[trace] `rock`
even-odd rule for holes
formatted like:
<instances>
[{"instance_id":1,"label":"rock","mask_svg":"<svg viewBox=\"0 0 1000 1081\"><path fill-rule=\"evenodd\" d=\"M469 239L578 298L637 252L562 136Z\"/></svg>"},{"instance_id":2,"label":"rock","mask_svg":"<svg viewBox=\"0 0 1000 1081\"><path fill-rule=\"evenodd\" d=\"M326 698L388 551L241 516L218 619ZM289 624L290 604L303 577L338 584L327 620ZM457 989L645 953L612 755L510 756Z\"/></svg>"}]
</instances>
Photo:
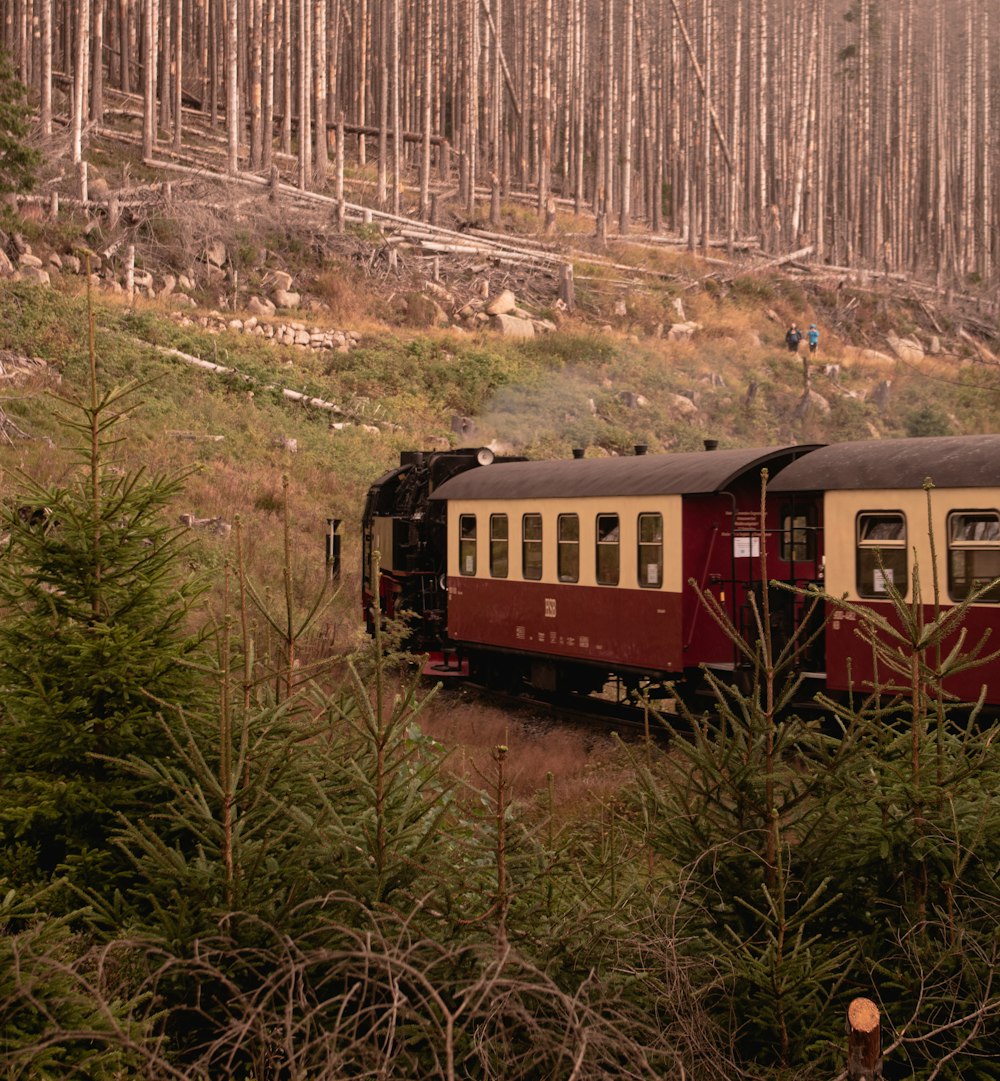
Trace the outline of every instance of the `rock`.
<instances>
[{"instance_id":1,"label":"rock","mask_svg":"<svg viewBox=\"0 0 1000 1081\"><path fill-rule=\"evenodd\" d=\"M627 317L627 305L625 299L619 299L614 303L613 314L617 317Z\"/></svg>"},{"instance_id":2,"label":"rock","mask_svg":"<svg viewBox=\"0 0 1000 1081\"><path fill-rule=\"evenodd\" d=\"M23 235L16 231L11 238L14 247L19 255L27 254L31 253L30 245L24 240Z\"/></svg>"},{"instance_id":3,"label":"rock","mask_svg":"<svg viewBox=\"0 0 1000 1081\"><path fill-rule=\"evenodd\" d=\"M699 412L698 408L692 400L685 395L669 393L665 395L664 399L666 406L682 416L692 416Z\"/></svg>"},{"instance_id":4,"label":"rock","mask_svg":"<svg viewBox=\"0 0 1000 1081\"><path fill-rule=\"evenodd\" d=\"M49 268L62 269L63 263L61 258L58 253L52 252L48 258Z\"/></svg>"},{"instance_id":5,"label":"rock","mask_svg":"<svg viewBox=\"0 0 1000 1081\"><path fill-rule=\"evenodd\" d=\"M180 288L186 291L192 291L194 288L194 281L188 274L180 274L177 279L177 283Z\"/></svg>"},{"instance_id":6,"label":"rock","mask_svg":"<svg viewBox=\"0 0 1000 1081\"><path fill-rule=\"evenodd\" d=\"M47 286L50 285L50 277L47 271L38 267L32 266L24 266L19 272L22 280L32 284L43 285Z\"/></svg>"},{"instance_id":7,"label":"rock","mask_svg":"<svg viewBox=\"0 0 1000 1081\"><path fill-rule=\"evenodd\" d=\"M88 179L88 192L91 200L98 201L104 201L108 199L110 191L108 181L102 177L94 177Z\"/></svg>"},{"instance_id":8,"label":"rock","mask_svg":"<svg viewBox=\"0 0 1000 1081\"><path fill-rule=\"evenodd\" d=\"M76 256L71 254L62 256L63 268L76 274L81 273L81 260Z\"/></svg>"},{"instance_id":9,"label":"rock","mask_svg":"<svg viewBox=\"0 0 1000 1081\"><path fill-rule=\"evenodd\" d=\"M686 341L691 339L697 331L701 329L701 324L695 322L673 323L667 333L667 340L672 341Z\"/></svg>"},{"instance_id":10,"label":"rock","mask_svg":"<svg viewBox=\"0 0 1000 1081\"><path fill-rule=\"evenodd\" d=\"M535 334L535 329L532 322L507 314L497 314L492 317L493 326L503 337L518 338L533 338Z\"/></svg>"},{"instance_id":11,"label":"rock","mask_svg":"<svg viewBox=\"0 0 1000 1081\"><path fill-rule=\"evenodd\" d=\"M888 343L898 357L906 362L917 362L923 359L925 354L919 342L912 338L900 338L891 331L887 336Z\"/></svg>"},{"instance_id":12,"label":"rock","mask_svg":"<svg viewBox=\"0 0 1000 1081\"><path fill-rule=\"evenodd\" d=\"M609 333L609 334L613 332L613 327L609 324L603 324L599 329L604 333Z\"/></svg>"},{"instance_id":13,"label":"rock","mask_svg":"<svg viewBox=\"0 0 1000 1081\"><path fill-rule=\"evenodd\" d=\"M275 304L269 300L260 298L256 296L251 296L247 304L247 309L256 316L260 316L269 317L274 315L276 310Z\"/></svg>"},{"instance_id":14,"label":"rock","mask_svg":"<svg viewBox=\"0 0 1000 1081\"><path fill-rule=\"evenodd\" d=\"M558 329L555 323L546 319L533 319L532 322L536 330L543 333L548 332L553 332Z\"/></svg>"},{"instance_id":15,"label":"rock","mask_svg":"<svg viewBox=\"0 0 1000 1081\"><path fill-rule=\"evenodd\" d=\"M169 297L174 291L177 285L177 279L174 275L167 273L163 278L163 286L158 294L162 298Z\"/></svg>"},{"instance_id":16,"label":"rock","mask_svg":"<svg viewBox=\"0 0 1000 1081\"><path fill-rule=\"evenodd\" d=\"M447 326L449 321L448 316L440 306L433 298L417 293L408 295L407 301L406 320L409 325L418 327Z\"/></svg>"},{"instance_id":17,"label":"rock","mask_svg":"<svg viewBox=\"0 0 1000 1081\"><path fill-rule=\"evenodd\" d=\"M279 436L272 441L272 445L276 448L284 450L290 453L297 453L297 439L284 436Z\"/></svg>"},{"instance_id":18,"label":"rock","mask_svg":"<svg viewBox=\"0 0 1000 1081\"><path fill-rule=\"evenodd\" d=\"M823 374L829 377L834 384L839 384L841 368L840 364L827 364L823 366Z\"/></svg>"},{"instance_id":19,"label":"rock","mask_svg":"<svg viewBox=\"0 0 1000 1081\"><path fill-rule=\"evenodd\" d=\"M485 310L488 315L493 316L502 316L510 314L517 307L516 297L512 291L505 289L486 305Z\"/></svg>"},{"instance_id":20,"label":"rock","mask_svg":"<svg viewBox=\"0 0 1000 1081\"><path fill-rule=\"evenodd\" d=\"M216 267L221 267L225 264L227 256L227 251L225 246L221 241L217 240L207 245L204 252L204 258L209 265Z\"/></svg>"},{"instance_id":21,"label":"rock","mask_svg":"<svg viewBox=\"0 0 1000 1081\"><path fill-rule=\"evenodd\" d=\"M628 391L623 391L618 394L618 400L628 408L643 408L648 405L648 399L641 394Z\"/></svg>"},{"instance_id":22,"label":"rock","mask_svg":"<svg viewBox=\"0 0 1000 1081\"><path fill-rule=\"evenodd\" d=\"M291 274L284 271L276 270L270 273L268 277L268 282L273 291L282 290L286 292L291 292L293 280Z\"/></svg>"},{"instance_id":23,"label":"rock","mask_svg":"<svg viewBox=\"0 0 1000 1081\"><path fill-rule=\"evenodd\" d=\"M677 297L672 299L672 306L679 323L684 323L688 322L681 298Z\"/></svg>"},{"instance_id":24,"label":"rock","mask_svg":"<svg viewBox=\"0 0 1000 1081\"><path fill-rule=\"evenodd\" d=\"M937 335L931 336L928 352L932 355L937 355L941 353L941 344L940 339Z\"/></svg>"},{"instance_id":25,"label":"rock","mask_svg":"<svg viewBox=\"0 0 1000 1081\"><path fill-rule=\"evenodd\" d=\"M32 268L41 269L43 265L42 259L30 253L22 253L19 258L19 264L20 268Z\"/></svg>"},{"instance_id":26,"label":"rock","mask_svg":"<svg viewBox=\"0 0 1000 1081\"><path fill-rule=\"evenodd\" d=\"M149 272L144 270L134 269L133 279L135 287L145 289L153 287L153 275Z\"/></svg>"},{"instance_id":27,"label":"rock","mask_svg":"<svg viewBox=\"0 0 1000 1081\"><path fill-rule=\"evenodd\" d=\"M0 273L7 275L14 273L14 267L6 253L0 247Z\"/></svg>"},{"instance_id":28,"label":"rock","mask_svg":"<svg viewBox=\"0 0 1000 1081\"><path fill-rule=\"evenodd\" d=\"M190 297L182 293L171 294L169 299L173 306L180 307L192 308L196 307L195 301Z\"/></svg>"},{"instance_id":29,"label":"rock","mask_svg":"<svg viewBox=\"0 0 1000 1081\"><path fill-rule=\"evenodd\" d=\"M294 332L294 344L302 346L310 346L310 335L308 331L304 329L301 329Z\"/></svg>"},{"instance_id":30,"label":"rock","mask_svg":"<svg viewBox=\"0 0 1000 1081\"><path fill-rule=\"evenodd\" d=\"M241 331L245 328L242 320L234 318L234 319L228 321L227 328L234 331Z\"/></svg>"},{"instance_id":31,"label":"rock","mask_svg":"<svg viewBox=\"0 0 1000 1081\"><path fill-rule=\"evenodd\" d=\"M272 298L277 308L294 309L300 305L301 297L299 293L287 291L282 289L275 289L272 294Z\"/></svg>"},{"instance_id":32,"label":"rock","mask_svg":"<svg viewBox=\"0 0 1000 1081\"><path fill-rule=\"evenodd\" d=\"M891 380L886 379L879 382L868 394L865 399L882 412L888 407L890 398Z\"/></svg>"},{"instance_id":33,"label":"rock","mask_svg":"<svg viewBox=\"0 0 1000 1081\"><path fill-rule=\"evenodd\" d=\"M891 363L893 362L893 358L879 351L871 349L863 349L860 354L862 358L869 360Z\"/></svg>"},{"instance_id":34,"label":"rock","mask_svg":"<svg viewBox=\"0 0 1000 1081\"><path fill-rule=\"evenodd\" d=\"M814 390L810 390L808 394L804 394L799 403L796 409L797 415L802 416L810 412L816 412L824 416L829 415L831 408L827 399Z\"/></svg>"},{"instance_id":35,"label":"rock","mask_svg":"<svg viewBox=\"0 0 1000 1081\"><path fill-rule=\"evenodd\" d=\"M765 314L768 319L774 322L782 323L782 320L778 314L772 309L767 309Z\"/></svg>"}]
</instances>

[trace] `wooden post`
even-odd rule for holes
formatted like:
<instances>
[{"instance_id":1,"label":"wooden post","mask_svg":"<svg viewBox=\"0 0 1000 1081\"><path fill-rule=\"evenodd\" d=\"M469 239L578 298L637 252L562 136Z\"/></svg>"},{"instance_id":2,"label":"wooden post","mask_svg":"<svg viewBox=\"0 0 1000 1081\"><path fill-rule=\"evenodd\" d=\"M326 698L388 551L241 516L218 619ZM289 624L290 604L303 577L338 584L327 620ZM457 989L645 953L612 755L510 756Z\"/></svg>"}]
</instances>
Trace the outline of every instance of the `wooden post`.
<instances>
[{"instance_id":1,"label":"wooden post","mask_svg":"<svg viewBox=\"0 0 1000 1081\"><path fill-rule=\"evenodd\" d=\"M117 193L111 191L108 198L108 221L109 229L113 230L117 227L120 217L120 210L119 199Z\"/></svg>"},{"instance_id":2,"label":"wooden post","mask_svg":"<svg viewBox=\"0 0 1000 1081\"><path fill-rule=\"evenodd\" d=\"M437 193L432 193L430 204L430 224L437 225L439 218L439 197Z\"/></svg>"},{"instance_id":3,"label":"wooden post","mask_svg":"<svg viewBox=\"0 0 1000 1081\"><path fill-rule=\"evenodd\" d=\"M335 181L335 196L337 200L337 208L336 217L338 233L344 233L345 223L344 174L345 160L344 133L344 117L342 112L337 116L336 135Z\"/></svg>"},{"instance_id":4,"label":"wooden post","mask_svg":"<svg viewBox=\"0 0 1000 1081\"><path fill-rule=\"evenodd\" d=\"M270 174L269 185L269 200L273 203L278 202L279 182L279 174L278 167L272 163Z\"/></svg>"},{"instance_id":5,"label":"wooden post","mask_svg":"<svg viewBox=\"0 0 1000 1081\"><path fill-rule=\"evenodd\" d=\"M125 275L125 289L130 305L134 300L135 287L134 282L135 252L135 244L130 244L127 248L127 255Z\"/></svg>"},{"instance_id":6,"label":"wooden post","mask_svg":"<svg viewBox=\"0 0 1000 1081\"><path fill-rule=\"evenodd\" d=\"M566 306L567 311L573 312L575 305L575 293L573 265L568 263L562 265L560 269L559 286L559 296Z\"/></svg>"},{"instance_id":7,"label":"wooden post","mask_svg":"<svg viewBox=\"0 0 1000 1081\"><path fill-rule=\"evenodd\" d=\"M58 218L59 214L59 193L53 190L50 194L49 209L50 217L54 220Z\"/></svg>"},{"instance_id":8,"label":"wooden post","mask_svg":"<svg viewBox=\"0 0 1000 1081\"><path fill-rule=\"evenodd\" d=\"M848 1056L847 1081L879 1081L882 1077L880 1014L877 1005L868 998L858 997L850 1003L847 1014Z\"/></svg>"}]
</instances>

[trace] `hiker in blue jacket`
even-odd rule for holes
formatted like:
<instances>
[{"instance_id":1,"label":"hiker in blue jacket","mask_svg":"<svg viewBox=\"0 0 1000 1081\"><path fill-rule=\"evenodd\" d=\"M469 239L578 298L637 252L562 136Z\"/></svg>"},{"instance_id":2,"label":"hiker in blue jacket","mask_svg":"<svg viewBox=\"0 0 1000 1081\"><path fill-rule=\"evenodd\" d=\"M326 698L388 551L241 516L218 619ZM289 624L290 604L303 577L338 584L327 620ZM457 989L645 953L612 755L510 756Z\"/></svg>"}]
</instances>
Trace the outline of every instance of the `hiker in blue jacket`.
<instances>
[{"instance_id":1,"label":"hiker in blue jacket","mask_svg":"<svg viewBox=\"0 0 1000 1081\"><path fill-rule=\"evenodd\" d=\"M811 324L807 333L807 338L810 354L815 355L818 349L819 339L819 332L815 324Z\"/></svg>"}]
</instances>

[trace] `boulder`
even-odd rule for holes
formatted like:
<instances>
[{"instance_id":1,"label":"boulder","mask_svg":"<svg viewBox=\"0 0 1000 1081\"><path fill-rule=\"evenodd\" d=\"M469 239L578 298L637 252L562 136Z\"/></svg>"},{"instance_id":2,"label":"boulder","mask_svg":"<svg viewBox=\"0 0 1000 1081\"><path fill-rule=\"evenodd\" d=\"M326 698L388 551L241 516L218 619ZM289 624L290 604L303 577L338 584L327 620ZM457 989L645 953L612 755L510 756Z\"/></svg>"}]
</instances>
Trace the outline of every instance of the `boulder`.
<instances>
[{"instance_id":1,"label":"boulder","mask_svg":"<svg viewBox=\"0 0 1000 1081\"><path fill-rule=\"evenodd\" d=\"M643 408L648 405L648 399L642 394L629 391L623 391L618 394L618 400L628 408Z\"/></svg>"},{"instance_id":2,"label":"boulder","mask_svg":"<svg viewBox=\"0 0 1000 1081\"><path fill-rule=\"evenodd\" d=\"M701 329L701 324L695 322L673 323L667 333L667 340L674 341L686 341L691 339L697 331Z\"/></svg>"},{"instance_id":3,"label":"boulder","mask_svg":"<svg viewBox=\"0 0 1000 1081\"><path fill-rule=\"evenodd\" d=\"M615 300L613 311L614 316L623 318L627 316L627 305L624 299Z\"/></svg>"},{"instance_id":4,"label":"boulder","mask_svg":"<svg viewBox=\"0 0 1000 1081\"><path fill-rule=\"evenodd\" d=\"M681 298L677 297L672 300L671 304L679 323L688 323Z\"/></svg>"},{"instance_id":5,"label":"boulder","mask_svg":"<svg viewBox=\"0 0 1000 1081\"><path fill-rule=\"evenodd\" d=\"M28 265L21 268L19 273L22 280L32 284L43 285L47 286L50 285L50 277L47 271L38 267Z\"/></svg>"},{"instance_id":6,"label":"boulder","mask_svg":"<svg viewBox=\"0 0 1000 1081\"><path fill-rule=\"evenodd\" d=\"M276 270L271 272L268 278L268 282L274 291L282 290L286 292L291 292L293 280L291 274L280 270Z\"/></svg>"},{"instance_id":7,"label":"boulder","mask_svg":"<svg viewBox=\"0 0 1000 1081\"><path fill-rule=\"evenodd\" d=\"M817 413L823 416L829 415L831 408L828 400L817 392L811 389L806 393L804 393L795 410L796 415L800 418L810 413Z\"/></svg>"},{"instance_id":8,"label":"boulder","mask_svg":"<svg viewBox=\"0 0 1000 1081\"><path fill-rule=\"evenodd\" d=\"M53 252L48 256L48 263L50 267L58 270L63 268L63 264L62 259L57 253Z\"/></svg>"},{"instance_id":9,"label":"boulder","mask_svg":"<svg viewBox=\"0 0 1000 1081\"><path fill-rule=\"evenodd\" d=\"M277 308L294 309L300 305L301 299L301 295L295 292L291 292L281 289L275 289L272 294L273 300Z\"/></svg>"},{"instance_id":10,"label":"boulder","mask_svg":"<svg viewBox=\"0 0 1000 1081\"><path fill-rule=\"evenodd\" d=\"M682 416L692 416L698 413L698 408L692 400L685 395L669 393L664 396L664 404L673 411Z\"/></svg>"},{"instance_id":11,"label":"boulder","mask_svg":"<svg viewBox=\"0 0 1000 1081\"><path fill-rule=\"evenodd\" d=\"M207 245L204 252L204 256L207 263L216 267L222 267L226 261L227 253L225 245L221 241L217 240Z\"/></svg>"},{"instance_id":12,"label":"boulder","mask_svg":"<svg viewBox=\"0 0 1000 1081\"><path fill-rule=\"evenodd\" d=\"M894 359L882 352L871 349L863 349L860 354L863 359L892 363Z\"/></svg>"},{"instance_id":13,"label":"boulder","mask_svg":"<svg viewBox=\"0 0 1000 1081\"><path fill-rule=\"evenodd\" d=\"M423 294L415 293L407 297L406 320L409 325L419 327L447 326L449 322L447 314L440 305L434 299Z\"/></svg>"},{"instance_id":14,"label":"boulder","mask_svg":"<svg viewBox=\"0 0 1000 1081\"><path fill-rule=\"evenodd\" d=\"M247 309L256 316L262 316L269 317L274 315L276 310L275 304L269 300L260 298L255 295L251 296L247 304Z\"/></svg>"},{"instance_id":15,"label":"boulder","mask_svg":"<svg viewBox=\"0 0 1000 1081\"><path fill-rule=\"evenodd\" d=\"M13 264L5 252L0 247L0 273L7 275L12 274L14 270Z\"/></svg>"},{"instance_id":16,"label":"boulder","mask_svg":"<svg viewBox=\"0 0 1000 1081\"><path fill-rule=\"evenodd\" d=\"M886 379L879 382L868 394L866 398L873 406L883 412L888 406L890 400L891 380Z\"/></svg>"},{"instance_id":17,"label":"boulder","mask_svg":"<svg viewBox=\"0 0 1000 1081\"><path fill-rule=\"evenodd\" d=\"M918 362L924 358L924 351L919 342L912 338L901 338L891 331L887 336L887 340L897 357L908 362Z\"/></svg>"},{"instance_id":18,"label":"boulder","mask_svg":"<svg viewBox=\"0 0 1000 1081\"><path fill-rule=\"evenodd\" d=\"M169 297L174 291L177 285L177 280L174 275L169 273L163 276L163 285L158 295L162 298Z\"/></svg>"},{"instance_id":19,"label":"boulder","mask_svg":"<svg viewBox=\"0 0 1000 1081\"><path fill-rule=\"evenodd\" d=\"M517 305L516 297L512 291L505 289L486 305L485 310L488 315L493 316L506 316L513 312Z\"/></svg>"},{"instance_id":20,"label":"boulder","mask_svg":"<svg viewBox=\"0 0 1000 1081\"><path fill-rule=\"evenodd\" d=\"M19 263L20 268L32 268L41 269L44 264L40 258L28 252L20 254Z\"/></svg>"},{"instance_id":21,"label":"boulder","mask_svg":"<svg viewBox=\"0 0 1000 1081\"><path fill-rule=\"evenodd\" d=\"M535 329L532 322L509 314L497 314L492 317L493 326L503 337L518 338L533 338L535 334Z\"/></svg>"}]
</instances>

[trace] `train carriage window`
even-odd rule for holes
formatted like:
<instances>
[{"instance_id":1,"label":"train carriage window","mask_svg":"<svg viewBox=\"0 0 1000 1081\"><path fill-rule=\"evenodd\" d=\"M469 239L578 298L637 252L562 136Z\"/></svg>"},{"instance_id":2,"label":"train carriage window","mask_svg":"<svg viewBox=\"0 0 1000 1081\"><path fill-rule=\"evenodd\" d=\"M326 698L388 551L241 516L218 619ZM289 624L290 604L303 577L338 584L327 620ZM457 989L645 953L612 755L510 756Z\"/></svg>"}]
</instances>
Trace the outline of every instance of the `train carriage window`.
<instances>
[{"instance_id":1,"label":"train carriage window","mask_svg":"<svg viewBox=\"0 0 1000 1081\"><path fill-rule=\"evenodd\" d=\"M658 513L641 513L638 518L638 583L641 588L658 588L662 585L663 573L663 522L662 515Z\"/></svg>"},{"instance_id":2,"label":"train carriage window","mask_svg":"<svg viewBox=\"0 0 1000 1081\"><path fill-rule=\"evenodd\" d=\"M816 521L815 508L787 505L781 509L781 534L780 559L786 562L810 562L816 559L815 529Z\"/></svg>"},{"instance_id":3,"label":"train carriage window","mask_svg":"<svg viewBox=\"0 0 1000 1081\"><path fill-rule=\"evenodd\" d=\"M598 514L596 524L596 578L599 585L617 585L619 581L620 567L620 533L619 516L615 514Z\"/></svg>"},{"instance_id":4,"label":"train carriage window","mask_svg":"<svg viewBox=\"0 0 1000 1081\"><path fill-rule=\"evenodd\" d=\"M508 518L507 514L493 514L490 518L490 573L492 577L504 578L508 576L509 559Z\"/></svg>"},{"instance_id":5,"label":"train carriage window","mask_svg":"<svg viewBox=\"0 0 1000 1081\"><path fill-rule=\"evenodd\" d=\"M459 522L459 570L461 575L468 576L474 576L476 572L476 546L477 542L476 529L476 516L471 514L460 515Z\"/></svg>"},{"instance_id":6,"label":"train carriage window","mask_svg":"<svg viewBox=\"0 0 1000 1081\"><path fill-rule=\"evenodd\" d=\"M579 578L579 548L580 544L579 517L575 514L564 514L559 516L557 521L558 575L559 580L563 582L577 582Z\"/></svg>"},{"instance_id":7,"label":"train carriage window","mask_svg":"<svg viewBox=\"0 0 1000 1081\"><path fill-rule=\"evenodd\" d=\"M904 597L908 589L908 565L905 515L897 512L884 513L861 513L857 519L857 592L863 597L887 597L891 585Z\"/></svg>"},{"instance_id":8,"label":"train carriage window","mask_svg":"<svg viewBox=\"0 0 1000 1081\"><path fill-rule=\"evenodd\" d=\"M1000 513L993 511L964 511L950 514L948 520L948 570L949 592L952 599L958 601L964 600L972 593L990 586L978 600L985 602L1000 602L1000 586L990 584L1000 577Z\"/></svg>"},{"instance_id":9,"label":"train carriage window","mask_svg":"<svg viewBox=\"0 0 1000 1081\"><path fill-rule=\"evenodd\" d=\"M522 515L522 573L524 578L530 580L541 580L543 571L542 552L542 545L543 535L541 514L532 513Z\"/></svg>"}]
</instances>

